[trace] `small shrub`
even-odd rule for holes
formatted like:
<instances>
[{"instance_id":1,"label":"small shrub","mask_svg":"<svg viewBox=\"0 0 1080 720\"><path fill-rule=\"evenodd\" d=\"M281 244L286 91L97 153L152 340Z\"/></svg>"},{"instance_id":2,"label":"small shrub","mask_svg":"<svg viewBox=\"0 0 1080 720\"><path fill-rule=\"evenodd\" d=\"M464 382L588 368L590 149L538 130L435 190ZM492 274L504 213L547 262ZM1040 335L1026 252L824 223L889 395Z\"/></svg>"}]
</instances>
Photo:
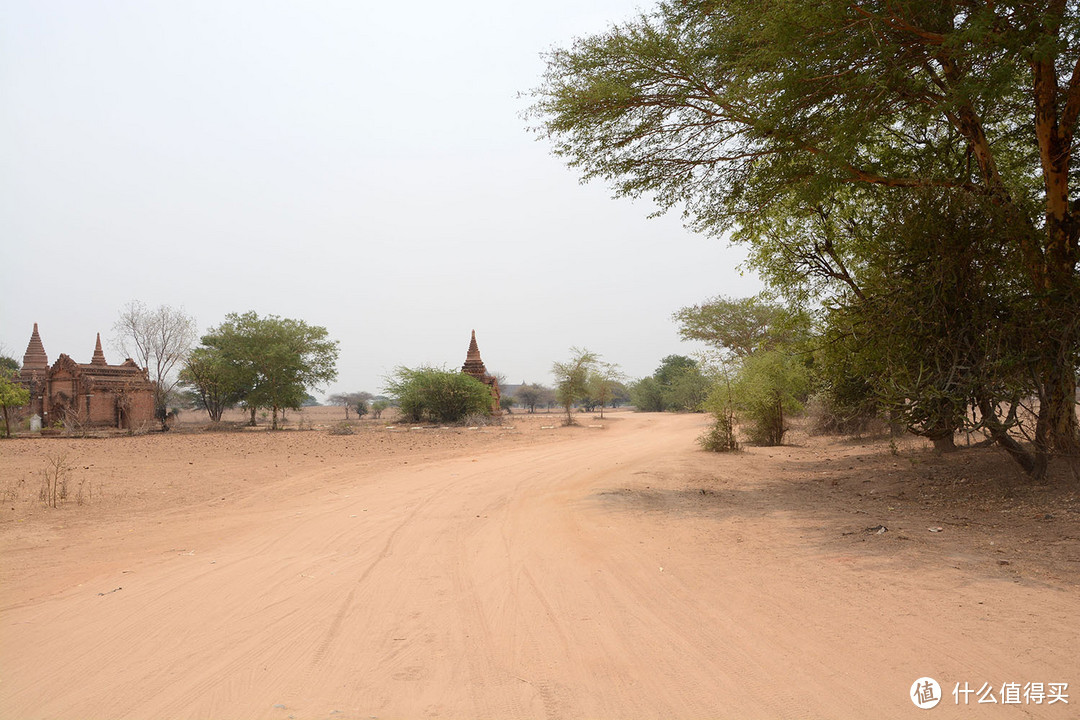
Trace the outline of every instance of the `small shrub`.
<instances>
[{"instance_id":1,"label":"small shrub","mask_svg":"<svg viewBox=\"0 0 1080 720\"><path fill-rule=\"evenodd\" d=\"M735 402L744 423L744 431L752 443L765 446L774 446L782 444L787 428L784 416L802 411L800 397L805 398L809 380L806 368L794 358L777 351L769 351L753 355L744 360L733 386Z\"/></svg>"},{"instance_id":2,"label":"small shrub","mask_svg":"<svg viewBox=\"0 0 1080 720\"><path fill-rule=\"evenodd\" d=\"M352 425L345 421L340 421L330 428L329 433L330 435L339 436L355 435L355 430Z\"/></svg>"},{"instance_id":3,"label":"small shrub","mask_svg":"<svg viewBox=\"0 0 1080 720\"><path fill-rule=\"evenodd\" d=\"M708 430L697 440L704 450L712 452L734 452L740 448L735 436L734 417L730 409L721 409L714 414L715 420Z\"/></svg>"},{"instance_id":4,"label":"small shrub","mask_svg":"<svg viewBox=\"0 0 1080 720\"><path fill-rule=\"evenodd\" d=\"M425 367L414 369L399 367L387 382L386 391L396 399L404 420L414 422L429 421L439 423L456 422L471 414L486 414L490 412L492 401L491 391L486 385L468 375L439 368Z\"/></svg>"}]
</instances>

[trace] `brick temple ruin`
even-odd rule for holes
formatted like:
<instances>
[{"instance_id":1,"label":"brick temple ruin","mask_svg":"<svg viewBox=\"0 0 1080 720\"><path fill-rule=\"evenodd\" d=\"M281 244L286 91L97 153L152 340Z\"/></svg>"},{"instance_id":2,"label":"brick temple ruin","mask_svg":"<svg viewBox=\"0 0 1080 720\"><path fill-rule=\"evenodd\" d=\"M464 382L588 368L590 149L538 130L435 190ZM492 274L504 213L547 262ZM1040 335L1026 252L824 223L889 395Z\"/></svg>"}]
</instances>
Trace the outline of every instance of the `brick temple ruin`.
<instances>
[{"instance_id":1,"label":"brick temple ruin","mask_svg":"<svg viewBox=\"0 0 1080 720\"><path fill-rule=\"evenodd\" d=\"M30 404L24 410L25 415L40 416L43 428L61 425L68 427L105 427L135 429L154 421L154 387L146 371L129 358L119 365L109 365L106 361L98 333L95 349L90 363L78 363L66 354L61 354L50 367L36 322L23 361L18 380L31 394Z\"/></svg>"},{"instance_id":2,"label":"brick temple ruin","mask_svg":"<svg viewBox=\"0 0 1080 720\"><path fill-rule=\"evenodd\" d=\"M501 414L501 406L500 402L501 396L498 381L493 375L488 374L485 366L481 358L476 339L475 330L473 330L466 360L460 372L471 376L488 386L492 394L492 414L497 415Z\"/></svg>"}]
</instances>

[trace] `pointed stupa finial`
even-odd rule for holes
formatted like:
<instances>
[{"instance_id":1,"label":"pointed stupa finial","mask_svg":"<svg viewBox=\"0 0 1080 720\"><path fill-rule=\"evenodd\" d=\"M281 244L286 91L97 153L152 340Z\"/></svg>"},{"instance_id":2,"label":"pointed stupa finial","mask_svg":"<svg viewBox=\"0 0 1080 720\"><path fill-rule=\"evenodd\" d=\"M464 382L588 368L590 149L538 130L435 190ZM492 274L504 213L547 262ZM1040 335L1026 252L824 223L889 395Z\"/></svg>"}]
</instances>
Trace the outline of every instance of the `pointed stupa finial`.
<instances>
[{"instance_id":1,"label":"pointed stupa finial","mask_svg":"<svg viewBox=\"0 0 1080 720\"><path fill-rule=\"evenodd\" d=\"M103 352L100 337L100 333L97 333L96 345L91 364L98 365L107 365Z\"/></svg>"},{"instance_id":2,"label":"pointed stupa finial","mask_svg":"<svg viewBox=\"0 0 1080 720\"><path fill-rule=\"evenodd\" d=\"M33 331L25 353L22 366L24 370L48 369L48 360L38 330L38 325L35 321Z\"/></svg>"},{"instance_id":3,"label":"pointed stupa finial","mask_svg":"<svg viewBox=\"0 0 1080 720\"><path fill-rule=\"evenodd\" d=\"M465 364L462 367L462 372L481 379L487 374L486 368L481 358L476 339L475 330L473 330Z\"/></svg>"}]
</instances>

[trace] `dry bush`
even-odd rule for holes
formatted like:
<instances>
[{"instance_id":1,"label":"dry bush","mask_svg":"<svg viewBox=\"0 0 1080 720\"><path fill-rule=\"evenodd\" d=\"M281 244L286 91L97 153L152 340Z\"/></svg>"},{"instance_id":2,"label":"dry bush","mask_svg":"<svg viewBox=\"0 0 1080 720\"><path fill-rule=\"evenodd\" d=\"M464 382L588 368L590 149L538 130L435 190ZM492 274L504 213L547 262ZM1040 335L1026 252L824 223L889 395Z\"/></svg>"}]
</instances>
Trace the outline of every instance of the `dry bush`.
<instances>
[{"instance_id":1,"label":"dry bush","mask_svg":"<svg viewBox=\"0 0 1080 720\"><path fill-rule=\"evenodd\" d=\"M58 507L58 503L66 500L68 493L68 481L72 466L68 464L66 454L49 455L45 468L41 470L42 482L39 492L39 499L48 506L55 508Z\"/></svg>"},{"instance_id":2,"label":"dry bush","mask_svg":"<svg viewBox=\"0 0 1080 720\"><path fill-rule=\"evenodd\" d=\"M329 435L341 436L354 435L355 431L354 427L348 421L340 421L331 427L329 430Z\"/></svg>"},{"instance_id":3,"label":"dry bush","mask_svg":"<svg viewBox=\"0 0 1080 720\"><path fill-rule=\"evenodd\" d=\"M816 436L825 435L836 435L859 436L885 433L888 427L878 414L867 408L847 409L832 401L827 394L822 393L812 396L806 405L807 429L808 434Z\"/></svg>"}]
</instances>

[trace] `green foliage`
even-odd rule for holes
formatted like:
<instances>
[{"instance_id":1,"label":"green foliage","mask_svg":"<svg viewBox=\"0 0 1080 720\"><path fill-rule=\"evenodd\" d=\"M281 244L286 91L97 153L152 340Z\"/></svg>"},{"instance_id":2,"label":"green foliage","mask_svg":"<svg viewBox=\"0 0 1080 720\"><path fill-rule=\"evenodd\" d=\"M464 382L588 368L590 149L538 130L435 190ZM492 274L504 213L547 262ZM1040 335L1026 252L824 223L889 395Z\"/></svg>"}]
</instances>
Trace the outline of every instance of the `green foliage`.
<instances>
[{"instance_id":1,"label":"green foliage","mask_svg":"<svg viewBox=\"0 0 1080 720\"><path fill-rule=\"evenodd\" d=\"M18 373L20 369L20 363L14 358L4 355L0 355L0 373L6 370L14 374Z\"/></svg>"},{"instance_id":2,"label":"green foliage","mask_svg":"<svg viewBox=\"0 0 1080 720\"><path fill-rule=\"evenodd\" d=\"M327 404L344 407L345 411L345 419L349 420L349 414L351 410L355 411L360 418L369 412L368 402L372 400L374 396L371 393L364 391L349 393L339 393L331 395L327 398Z\"/></svg>"},{"instance_id":3,"label":"green foliage","mask_svg":"<svg viewBox=\"0 0 1080 720\"><path fill-rule=\"evenodd\" d=\"M410 421L457 422L470 415L490 413L492 401L491 389L478 380L464 373L426 366L414 369L399 367L387 381L385 388L388 394L396 400L404 418Z\"/></svg>"},{"instance_id":4,"label":"green foliage","mask_svg":"<svg viewBox=\"0 0 1080 720\"><path fill-rule=\"evenodd\" d=\"M197 395L201 407L205 408L213 422L219 422L224 411L242 400L247 386L247 377L239 366L231 361L220 348L208 346L194 348L189 354L179 376L181 384Z\"/></svg>"},{"instance_id":5,"label":"green foliage","mask_svg":"<svg viewBox=\"0 0 1080 720\"><path fill-rule=\"evenodd\" d=\"M1001 430L990 417L972 423L970 405L1007 406L1038 391L1031 383L1039 369L1030 348L1038 342L1036 335L1053 332L1039 316L1034 301L1021 292L1022 282L1016 260L996 239L1007 230L1007 221L992 204L949 193L924 191L904 197L880 198L882 216L860 224L859 238L850 238L850 229L837 228L838 245L857 243L872 249L833 291L831 306L823 313L823 335L817 366L823 405L855 423L881 410L915 433L931 438L940 449L951 449L953 434L966 425L971 429Z\"/></svg>"},{"instance_id":6,"label":"green foliage","mask_svg":"<svg viewBox=\"0 0 1080 720\"><path fill-rule=\"evenodd\" d=\"M736 240L751 244L752 260L773 284L798 301L813 304L834 285L847 286L840 303L824 302L847 340L860 381L844 387L837 369L829 381L834 398L858 407L859 383L905 414L911 427L943 437L973 401L994 417L996 401L1024 390L1023 374L1039 400L1034 442L1038 454L1080 452L1075 393L1080 340L1076 308L1080 306L1080 205L1076 205L1074 136L1080 111L1080 75L1073 70L1080 47L1080 4L803 1L783 0L765 5L751 0L665 0L646 14L548 54L545 80L535 92L532 114L555 147L584 177L608 179L620 196L652 196L663 210L681 206L692 228L718 235L734 226ZM893 215L894 203L920 203L916 190L932 189L995 209L986 244L962 258L924 253L927 243L889 244L890 222L933 225L939 218L918 208ZM1004 445L1010 417L982 419ZM720 337L724 350L745 355L751 341ZM968 321L952 311L975 299L975 317ZM688 331L699 331L695 316L685 318Z\"/></svg>"},{"instance_id":7,"label":"green foliage","mask_svg":"<svg viewBox=\"0 0 1080 720\"><path fill-rule=\"evenodd\" d=\"M17 410L27 405L30 400L30 392L16 381L16 371L4 366L0 371L0 408L3 414L5 437L11 437L11 427L17 420L15 416Z\"/></svg>"},{"instance_id":8,"label":"green foliage","mask_svg":"<svg viewBox=\"0 0 1080 720\"><path fill-rule=\"evenodd\" d=\"M664 403L667 410L683 412L697 412L701 411L711 386L711 381L700 372L699 368L695 367L676 375L664 389Z\"/></svg>"},{"instance_id":9,"label":"green foliage","mask_svg":"<svg viewBox=\"0 0 1080 720\"><path fill-rule=\"evenodd\" d=\"M663 358L660 365L654 372L653 376L660 385L667 386L671 384L687 372L698 371L698 363L691 358L679 355L670 355Z\"/></svg>"},{"instance_id":10,"label":"green foliage","mask_svg":"<svg viewBox=\"0 0 1080 720\"><path fill-rule=\"evenodd\" d=\"M704 450L712 452L733 452L739 450L739 444L736 440L734 414L729 405L714 414L714 422L704 434L698 438L698 442Z\"/></svg>"},{"instance_id":11,"label":"green foliage","mask_svg":"<svg viewBox=\"0 0 1080 720\"><path fill-rule=\"evenodd\" d=\"M663 388L653 375L639 380L630 386L631 401L636 409L640 412L663 412L666 406L663 395Z\"/></svg>"},{"instance_id":12,"label":"green foliage","mask_svg":"<svg viewBox=\"0 0 1080 720\"><path fill-rule=\"evenodd\" d=\"M614 364L597 362L594 367L588 374L586 396L582 403L587 406L587 411L592 412L597 406L600 410L600 415L602 419L605 406L610 405L614 406L615 396L623 376L618 366Z\"/></svg>"},{"instance_id":13,"label":"green foliage","mask_svg":"<svg viewBox=\"0 0 1080 720\"><path fill-rule=\"evenodd\" d=\"M533 383L531 384L524 384L518 388L515 394L515 398L519 404L527 409L529 413L534 413L537 407L547 407L554 402L554 393L549 387Z\"/></svg>"},{"instance_id":14,"label":"green foliage","mask_svg":"<svg viewBox=\"0 0 1080 720\"><path fill-rule=\"evenodd\" d=\"M390 407L390 402L386 400L374 400L371 404L371 414L374 419L381 419L383 411Z\"/></svg>"},{"instance_id":15,"label":"green foliage","mask_svg":"<svg viewBox=\"0 0 1080 720\"><path fill-rule=\"evenodd\" d=\"M572 408L575 403L589 398L589 377L596 369L599 359L598 355L586 349L576 348L571 348L571 360L564 362L555 362L551 369L556 381L556 398L563 407L566 414L565 425L571 425L576 424L572 415Z\"/></svg>"},{"instance_id":16,"label":"green foliage","mask_svg":"<svg viewBox=\"0 0 1080 720\"><path fill-rule=\"evenodd\" d=\"M788 307L777 304L764 295L738 299L718 297L701 304L683 308L672 316L679 324L679 334L683 339L703 341L726 354L738 358L746 357L759 350L772 350L782 346L792 346L807 339L810 328L809 318L805 314Z\"/></svg>"},{"instance_id":17,"label":"green foliage","mask_svg":"<svg viewBox=\"0 0 1080 720\"><path fill-rule=\"evenodd\" d=\"M752 443L768 446L780 445L787 430L786 417L802 410L802 405L810 386L810 379L805 364L792 356L776 351L766 351L757 353L745 359L741 365L732 386L734 405L743 421L745 431Z\"/></svg>"},{"instance_id":18,"label":"green foliage","mask_svg":"<svg viewBox=\"0 0 1080 720\"><path fill-rule=\"evenodd\" d=\"M185 368L184 379L201 393L209 410L211 404L227 406L240 402L253 413L258 408L271 408L274 430L280 410L301 408L309 389L336 378L337 341L329 340L327 329L300 321L271 315L261 318L253 311L241 315L229 314L221 325L210 330L201 340L202 346L193 350ZM192 357L203 362L202 374L192 363Z\"/></svg>"},{"instance_id":19,"label":"green foliage","mask_svg":"<svg viewBox=\"0 0 1080 720\"><path fill-rule=\"evenodd\" d=\"M631 399L638 411L645 412L680 411L696 412L701 410L707 397L711 383L702 373L697 362L690 358L678 355L669 355L663 359L653 376L641 379L632 385L629 390Z\"/></svg>"},{"instance_id":20,"label":"green foliage","mask_svg":"<svg viewBox=\"0 0 1080 720\"><path fill-rule=\"evenodd\" d=\"M697 228L716 232L795 193L812 205L852 182L897 186L972 186L988 191L1004 184L1020 199L1033 190L1041 170L1033 133L1015 133L1016 123L1030 119L1031 56L1036 43L1046 41L1039 52L1061 63L1061 77L1068 78L1077 39L1077 8L1069 6L1063 23L1045 26L1034 8L905 3L896 7L876 1L856 6L842 0L773 2L766 8L753 0L667 0L635 19L547 54L548 69L531 110L558 153L587 178L608 179L622 196L652 195L663 208L686 205L690 220ZM989 164L973 167L963 159L969 151L993 154Z\"/></svg>"}]
</instances>

